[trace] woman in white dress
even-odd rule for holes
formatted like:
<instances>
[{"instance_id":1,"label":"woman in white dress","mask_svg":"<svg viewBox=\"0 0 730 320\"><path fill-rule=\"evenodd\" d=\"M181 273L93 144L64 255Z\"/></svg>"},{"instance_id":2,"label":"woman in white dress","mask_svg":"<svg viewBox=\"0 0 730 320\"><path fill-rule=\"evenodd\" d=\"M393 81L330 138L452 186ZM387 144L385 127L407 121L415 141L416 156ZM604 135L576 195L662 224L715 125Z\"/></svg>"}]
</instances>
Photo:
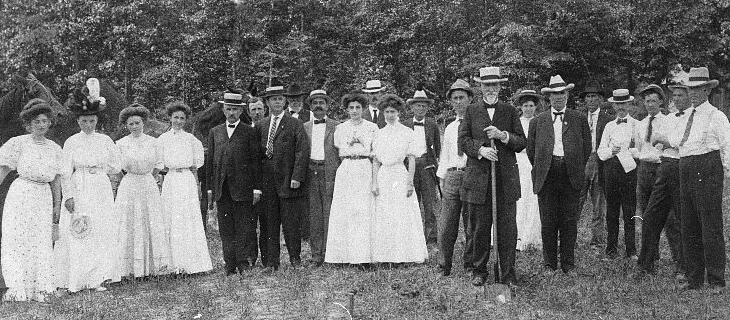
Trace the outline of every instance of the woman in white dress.
<instances>
[{"instance_id":1,"label":"woman in white dress","mask_svg":"<svg viewBox=\"0 0 730 320\"><path fill-rule=\"evenodd\" d=\"M519 171L522 197L516 202L516 218L518 234L517 246L517 250L524 250L531 246L541 248L542 244L541 231L541 226L537 195L533 193L533 187L531 177L532 166L527 157L526 149L516 155ZM542 96L533 90L523 90L516 94L514 98L515 104L522 112L520 120L524 132L527 133L529 128L529 122L533 118L535 111L541 100Z\"/></svg>"},{"instance_id":2,"label":"woman in white dress","mask_svg":"<svg viewBox=\"0 0 730 320\"><path fill-rule=\"evenodd\" d=\"M48 295L55 291L52 266L53 252L53 224L58 223L61 207L60 165L61 159L61 147L44 137L54 120L52 109L46 102L40 99L33 99L24 106L20 116L30 134L14 137L0 147L0 182L4 179L10 171L17 170L19 177L12 182L5 201L3 210L1 254L0 261L7 289L3 297L3 301L27 301L31 300L45 302Z\"/></svg>"},{"instance_id":3,"label":"woman in white dress","mask_svg":"<svg viewBox=\"0 0 730 320\"><path fill-rule=\"evenodd\" d=\"M86 289L93 289L105 292L104 281L113 279L117 248L117 219L114 213L114 198L108 174L117 174L120 170L119 156L115 145L111 138L95 131L99 119L98 114L105 106L100 100L90 102L80 90L75 90L73 103L69 108L75 113L81 131L68 138L64 144L62 168L63 176L62 183L65 209L60 220L59 239L54 246L54 265L56 269L56 285L61 288L67 288L71 293Z\"/></svg>"},{"instance_id":4,"label":"woman in white dress","mask_svg":"<svg viewBox=\"0 0 730 320\"><path fill-rule=\"evenodd\" d=\"M212 266L200 209L197 175L197 171L204 163L204 154L202 142L190 133L184 131L183 127L191 113L191 109L185 104L181 102L174 102L166 106L166 111L172 123L172 129L162 134L158 139L162 149L164 165L167 170L162 188L163 215L170 225L170 238L172 267L175 272L193 274L212 270Z\"/></svg>"},{"instance_id":5,"label":"woman in white dress","mask_svg":"<svg viewBox=\"0 0 730 320\"><path fill-rule=\"evenodd\" d=\"M119 244L119 257L115 281L128 276L139 277L172 273L170 254L169 222L164 218L159 188L157 182L160 178L159 172L163 167L162 151L157 139L143 133L144 122L149 118L149 112L144 106L135 103L119 112L120 123L125 125L130 134L116 142L121 156L121 167L126 173L120 182L115 203L115 209L119 222L118 238Z\"/></svg>"},{"instance_id":6,"label":"woman in white dress","mask_svg":"<svg viewBox=\"0 0 730 320\"><path fill-rule=\"evenodd\" d=\"M386 126L379 130L373 144L373 172L372 191L376 198L375 218L373 222L372 253L374 262L398 263L409 262L422 263L428 258L428 254L419 205L414 192L413 180L415 171L415 158L425 152L424 146L418 144L413 130L399 123L399 115L404 109L405 104L401 98L392 94L385 94L377 105L384 115L386 122ZM407 170L403 162L407 157L409 164Z\"/></svg>"},{"instance_id":7,"label":"woman in white dress","mask_svg":"<svg viewBox=\"0 0 730 320\"><path fill-rule=\"evenodd\" d=\"M342 161L336 172L335 184L328 226L328 231L325 256L325 263L367 264L371 262L371 228L374 206L374 198L370 190L372 175L372 165L370 159L372 142L378 129L376 124L362 119L362 112L367 104L367 100L362 94L350 94L342 97L342 105L346 108L350 119L337 126L334 135L334 143L337 148Z\"/></svg>"}]
</instances>

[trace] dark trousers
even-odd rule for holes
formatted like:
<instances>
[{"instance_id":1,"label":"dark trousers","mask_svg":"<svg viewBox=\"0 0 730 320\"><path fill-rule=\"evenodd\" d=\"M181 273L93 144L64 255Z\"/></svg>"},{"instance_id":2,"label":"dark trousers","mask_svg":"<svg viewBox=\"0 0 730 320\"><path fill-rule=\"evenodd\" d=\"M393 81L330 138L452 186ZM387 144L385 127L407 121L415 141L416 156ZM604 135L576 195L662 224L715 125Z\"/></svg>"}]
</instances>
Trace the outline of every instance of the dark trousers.
<instances>
[{"instance_id":1,"label":"dark trousers","mask_svg":"<svg viewBox=\"0 0 730 320\"><path fill-rule=\"evenodd\" d=\"M619 218L623 212L624 232L624 242L626 249L626 256L631 256L636 254L635 238L635 222L632 218L636 209L636 196L637 174L635 169L627 173L624 170L618 159L614 157L608 160L604 164L604 170L605 186L607 206L606 217L607 239L606 254L610 256L616 256L618 251Z\"/></svg>"},{"instance_id":2,"label":"dark trousers","mask_svg":"<svg viewBox=\"0 0 730 320\"><path fill-rule=\"evenodd\" d=\"M541 231L543 246L544 265L556 271L558 264L558 249L560 253L560 266L563 271L567 272L575 268L575 246L577 238L577 231L578 209L580 190L574 189L570 182L564 160L554 158L543 186L538 195L538 201L542 228Z\"/></svg>"},{"instance_id":3,"label":"dark trousers","mask_svg":"<svg viewBox=\"0 0 730 320\"><path fill-rule=\"evenodd\" d=\"M701 286L704 282L705 274L710 285L725 286L724 278L726 261L725 242L723 231L722 199L724 174L719 151L713 151L702 155L683 157L679 161L680 174L681 220L683 245L688 282L692 286Z\"/></svg>"},{"instance_id":4,"label":"dark trousers","mask_svg":"<svg viewBox=\"0 0 730 320\"><path fill-rule=\"evenodd\" d=\"M218 208L218 213L219 233L222 241L223 257L225 264L226 272L234 272L238 266L240 272L242 270L255 265L257 257L256 226L256 216L250 202L234 201L230 195L227 181L224 180L221 193L221 199L217 202Z\"/></svg>"},{"instance_id":5,"label":"dark trousers","mask_svg":"<svg viewBox=\"0 0 730 320\"><path fill-rule=\"evenodd\" d=\"M473 274L480 276L485 276L489 273L488 268L488 264L490 253L492 230L492 210L491 189L487 195L485 204L468 203L469 217L469 226L472 236L472 260L474 269ZM501 201L497 201L497 217L498 229L497 227L499 257L502 274L500 282L505 283L516 280L514 267L517 238L516 213L516 202L505 203Z\"/></svg>"},{"instance_id":6,"label":"dark trousers","mask_svg":"<svg viewBox=\"0 0 730 320\"><path fill-rule=\"evenodd\" d=\"M325 257L327 236L330 210L333 195L328 191L324 163L318 163L310 162L309 171L309 190L310 242L312 260L316 262L323 262ZM333 180L330 184L334 184Z\"/></svg>"},{"instance_id":7,"label":"dark trousers","mask_svg":"<svg viewBox=\"0 0 730 320\"><path fill-rule=\"evenodd\" d=\"M258 220L258 241L261 263L264 266L268 266L268 234L267 229L268 227L266 217L266 210L268 202L267 195L263 194L260 199L253 207L254 213Z\"/></svg>"},{"instance_id":8,"label":"dark trousers","mask_svg":"<svg viewBox=\"0 0 730 320\"><path fill-rule=\"evenodd\" d=\"M267 190L274 195L267 197L267 212L266 212L268 255L267 260L269 267L278 268L280 264L280 233L283 231L285 242L291 264L298 264L302 261L300 257L301 249L300 222L300 215L306 204L305 197L282 198L276 195L276 190ZM268 192L265 189L264 193Z\"/></svg>"},{"instance_id":9,"label":"dark trousers","mask_svg":"<svg viewBox=\"0 0 730 320\"><path fill-rule=\"evenodd\" d=\"M198 176L198 180L200 183L200 207L203 224L205 230L207 230L207 221L208 205L208 201L207 191L209 188L206 181L207 175L206 168L205 164L199 168L197 172Z\"/></svg>"},{"instance_id":10,"label":"dark trousers","mask_svg":"<svg viewBox=\"0 0 730 320\"><path fill-rule=\"evenodd\" d=\"M414 179L414 187L418 200L422 207L421 214L424 227L424 233L427 243L437 243L437 222L435 214L438 209L438 198L437 183L435 173L436 167L425 168L432 162L424 158L417 158L416 163Z\"/></svg>"},{"instance_id":11,"label":"dark trousers","mask_svg":"<svg viewBox=\"0 0 730 320\"><path fill-rule=\"evenodd\" d=\"M655 163L643 161L639 162L637 169L636 204L641 216L643 216L645 210L646 210L651 194L652 194L654 185L657 178L657 173L660 163Z\"/></svg>"},{"instance_id":12,"label":"dark trousers","mask_svg":"<svg viewBox=\"0 0 730 320\"><path fill-rule=\"evenodd\" d=\"M591 231L591 237L590 244L593 245L605 244L605 238L606 234L605 229L606 203L604 185L600 177L599 164L600 160L594 151L586 164L586 168L584 174L584 183L580 193L580 198L578 206L578 215L581 215L586 201L592 203L592 210L587 217L588 221L588 225Z\"/></svg>"},{"instance_id":13,"label":"dark trousers","mask_svg":"<svg viewBox=\"0 0 730 320\"><path fill-rule=\"evenodd\" d=\"M472 269L472 257L473 245L471 231L469 227L469 219L467 206L466 202L461 201L459 192L464 176L464 171L449 171L446 175L444 181L443 193L441 213L438 220L438 239L441 256L440 264L442 268L450 270L452 266L454 246L458 237L459 225L459 221L461 217L464 228L466 241L464 249L463 258L464 270Z\"/></svg>"},{"instance_id":14,"label":"dark trousers","mask_svg":"<svg viewBox=\"0 0 730 320\"><path fill-rule=\"evenodd\" d=\"M682 254L681 235L679 228L679 220L674 217L677 213L681 212L678 159L662 158L662 162L656 173L656 178L647 206L643 210L641 249L638 259L638 265L647 272L654 272L654 261L659 259L659 242L662 229L664 229L676 264L677 271L684 270Z\"/></svg>"}]
</instances>

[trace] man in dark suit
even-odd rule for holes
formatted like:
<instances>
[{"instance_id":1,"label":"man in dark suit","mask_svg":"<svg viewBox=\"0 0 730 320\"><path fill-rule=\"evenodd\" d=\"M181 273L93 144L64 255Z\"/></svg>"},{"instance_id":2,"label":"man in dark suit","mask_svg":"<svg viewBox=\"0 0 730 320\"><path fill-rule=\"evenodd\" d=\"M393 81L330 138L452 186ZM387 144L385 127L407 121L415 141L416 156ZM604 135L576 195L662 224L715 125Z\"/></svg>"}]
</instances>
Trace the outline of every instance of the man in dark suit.
<instances>
[{"instance_id":1,"label":"man in dark suit","mask_svg":"<svg viewBox=\"0 0 730 320\"><path fill-rule=\"evenodd\" d=\"M414 188L419 202L422 206L421 214L424 226L424 234L428 244L437 244L437 233L436 213L439 209L439 197L437 193L438 183L438 179L436 173L438 163L437 156L441 153L440 135L440 131L435 121L430 118L426 118L426 114L430 106L433 105L434 100L427 97L426 93L422 90L417 90L412 98L408 99L406 103L412 110L414 117L403 121L404 125L414 130L417 137L417 142L425 147L426 152L421 156L416 158L416 164L414 180Z\"/></svg>"},{"instance_id":2,"label":"man in dark suit","mask_svg":"<svg viewBox=\"0 0 730 320\"><path fill-rule=\"evenodd\" d=\"M280 246L280 233L283 229L286 244L291 264L296 267L301 264L301 247L300 220L301 212L306 209L306 194L302 184L306 181L309 161L310 146L302 122L294 118L284 110L286 103L283 86L275 85L266 89L265 93L262 98L269 109L269 116L259 121L254 127L258 132L264 156L262 168L263 174L262 191L267 204L268 270L277 270L279 266Z\"/></svg>"},{"instance_id":3,"label":"man in dark suit","mask_svg":"<svg viewBox=\"0 0 730 320\"><path fill-rule=\"evenodd\" d=\"M567 83L558 75L551 77L549 86L540 90L544 94L548 94L551 106L550 110L539 115L531 121L528 134L527 155L533 166L532 173L533 189L538 198L542 227L543 255L545 267L551 271L558 269L558 242L560 249L560 266L564 273L568 273L575 268L574 250L577 236L578 205L580 193L583 184L585 165L591 153L591 132L586 118L579 111L567 109L568 91L575 86Z\"/></svg>"},{"instance_id":4,"label":"man in dark suit","mask_svg":"<svg viewBox=\"0 0 730 320\"><path fill-rule=\"evenodd\" d=\"M384 115L377 107L378 102L383 95L384 88L379 80L370 80L366 82L366 86L361 90L368 96L369 105L367 109L363 110L362 118L365 120L376 123L379 128L383 128L386 124L385 120Z\"/></svg>"},{"instance_id":5,"label":"man in dark suit","mask_svg":"<svg viewBox=\"0 0 730 320\"><path fill-rule=\"evenodd\" d=\"M241 272L255 266L258 254L256 235L256 227L257 217L252 207L260 200L260 175L261 151L258 132L239 119L245 105L241 94L229 92L224 94L223 106L226 122L211 129L208 138L208 156L206 160L208 186L212 187L213 197L218 206L219 231L222 243L226 274Z\"/></svg>"},{"instance_id":6,"label":"man in dark suit","mask_svg":"<svg viewBox=\"0 0 730 320\"><path fill-rule=\"evenodd\" d=\"M607 123L615 119L615 113L612 108L605 108L601 106L605 104L605 94L599 82L591 81L586 86L580 97L584 99L586 107L586 114L591 132L591 137L592 151L585 168L584 177L584 183L581 190L578 211L580 217L587 200L591 203L592 212L588 216L589 221L588 223L592 234L590 242L591 248L597 252L600 251L600 246L605 244L605 229L606 203L603 174L603 162L598 157L596 151L600 143L603 132Z\"/></svg>"},{"instance_id":7,"label":"man in dark suit","mask_svg":"<svg viewBox=\"0 0 730 320\"><path fill-rule=\"evenodd\" d=\"M332 100L327 94L325 90L313 90L307 99L307 103L311 108L315 118L305 123L304 127L310 142L308 191L309 193L310 243L312 258L310 262L319 267L323 264L325 255L330 208L333 196L336 172L340 162L339 153L334 144L334 131L339 122L326 116Z\"/></svg>"},{"instance_id":8,"label":"man in dark suit","mask_svg":"<svg viewBox=\"0 0 730 320\"><path fill-rule=\"evenodd\" d=\"M488 272L487 264L489 259L492 218L491 162L496 162L497 235L498 240L497 249L501 266L501 283L513 284L517 281L514 268L517 237L516 214L516 202L521 196L519 175L515 153L525 149L525 136L519 118L518 110L506 103L497 101L501 85L508 80L500 76L499 67L487 67L480 69L480 76L473 79L481 83L482 99L468 107L459 129L458 142L460 147L467 156L466 177L462 184L462 200L468 202L468 206L473 245L473 271L472 284L479 287L485 283ZM490 139L494 142L495 148L490 147Z\"/></svg>"}]
</instances>

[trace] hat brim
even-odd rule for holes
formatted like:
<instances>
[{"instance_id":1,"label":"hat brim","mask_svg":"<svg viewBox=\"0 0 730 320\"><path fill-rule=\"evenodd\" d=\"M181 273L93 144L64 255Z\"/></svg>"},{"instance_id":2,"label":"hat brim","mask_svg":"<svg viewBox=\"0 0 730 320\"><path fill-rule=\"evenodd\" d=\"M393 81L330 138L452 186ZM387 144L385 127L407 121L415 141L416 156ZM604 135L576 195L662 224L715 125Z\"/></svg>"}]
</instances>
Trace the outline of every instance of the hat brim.
<instances>
[{"instance_id":1,"label":"hat brim","mask_svg":"<svg viewBox=\"0 0 730 320\"><path fill-rule=\"evenodd\" d=\"M528 96L534 97L538 99L542 99L543 97L544 96L536 93L518 93L513 97L513 101L516 103L517 102L522 98Z\"/></svg>"},{"instance_id":2,"label":"hat brim","mask_svg":"<svg viewBox=\"0 0 730 320\"><path fill-rule=\"evenodd\" d=\"M546 87L541 89L541 93L543 94L550 93L555 93L559 92L572 90L575 87L573 83L571 83L564 86L552 88Z\"/></svg>"},{"instance_id":3,"label":"hat brim","mask_svg":"<svg viewBox=\"0 0 730 320\"><path fill-rule=\"evenodd\" d=\"M720 81L712 79L714 80L704 81L690 81L686 83L686 86L690 88L694 88L707 85L711 87L709 88L714 88L718 86Z\"/></svg>"},{"instance_id":4,"label":"hat brim","mask_svg":"<svg viewBox=\"0 0 730 320\"><path fill-rule=\"evenodd\" d=\"M328 102L326 103L332 103L333 99L327 95L317 94L307 97L307 98L305 102L308 104L311 104L311 101L318 98L324 99Z\"/></svg>"},{"instance_id":5,"label":"hat brim","mask_svg":"<svg viewBox=\"0 0 730 320\"><path fill-rule=\"evenodd\" d=\"M223 101L224 100L221 100L217 101L217 102L224 105L242 106L246 106L246 104L244 103L239 103L241 104L236 103L232 103Z\"/></svg>"},{"instance_id":6,"label":"hat brim","mask_svg":"<svg viewBox=\"0 0 730 320\"><path fill-rule=\"evenodd\" d=\"M612 97L607 99L608 102L611 103L626 103L631 102L635 100L634 96L629 96L629 99L627 100L622 100L618 101L613 99L615 98Z\"/></svg>"},{"instance_id":7,"label":"hat brim","mask_svg":"<svg viewBox=\"0 0 730 320\"><path fill-rule=\"evenodd\" d=\"M374 93L379 92L385 90L385 89L386 88L382 87L378 89L362 89L362 92L367 93Z\"/></svg>"},{"instance_id":8,"label":"hat brim","mask_svg":"<svg viewBox=\"0 0 730 320\"><path fill-rule=\"evenodd\" d=\"M452 88L447 91L446 96L447 99L450 99L451 95L454 91L460 91L458 90L464 91L471 97L475 96L474 95L474 93L472 89L470 88Z\"/></svg>"},{"instance_id":9,"label":"hat brim","mask_svg":"<svg viewBox=\"0 0 730 320\"><path fill-rule=\"evenodd\" d=\"M497 83L507 82L508 80L507 78L491 79L485 80L481 80L481 78L477 77L473 77L473 80L480 83L490 84Z\"/></svg>"},{"instance_id":10,"label":"hat brim","mask_svg":"<svg viewBox=\"0 0 730 320\"><path fill-rule=\"evenodd\" d=\"M424 102L429 104L433 104L435 101L434 99L418 98L412 98L406 100L406 105L410 105L414 103L420 102Z\"/></svg>"},{"instance_id":11,"label":"hat brim","mask_svg":"<svg viewBox=\"0 0 730 320\"><path fill-rule=\"evenodd\" d=\"M583 98L588 94L591 93L598 94L602 96L603 97L605 97L605 92L597 90L587 90L589 91L584 91L580 93L580 97Z\"/></svg>"}]
</instances>

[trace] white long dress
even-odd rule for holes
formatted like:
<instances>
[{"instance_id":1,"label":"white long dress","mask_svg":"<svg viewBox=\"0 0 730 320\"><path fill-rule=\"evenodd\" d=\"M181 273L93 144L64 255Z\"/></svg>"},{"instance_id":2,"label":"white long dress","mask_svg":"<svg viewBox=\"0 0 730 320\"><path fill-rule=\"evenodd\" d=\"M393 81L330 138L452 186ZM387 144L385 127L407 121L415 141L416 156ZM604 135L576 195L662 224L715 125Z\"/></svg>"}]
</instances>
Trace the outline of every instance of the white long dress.
<instances>
[{"instance_id":1,"label":"white long dress","mask_svg":"<svg viewBox=\"0 0 730 320\"><path fill-rule=\"evenodd\" d=\"M373 152L375 156L381 163L377 176L379 194L376 198L376 205L372 243L373 249L373 262L423 262L428 258L428 254L417 196L413 193L411 197L407 197L407 184L409 175L403 161L410 155L418 157L426 151L418 144L413 130L399 123L387 125L379 130L373 144Z\"/></svg>"},{"instance_id":2,"label":"white long dress","mask_svg":"<svg viewBox=\"0 0 730 320\"><path fill-rule=\"evenodd\" d=\"M54 265L56 269L56 286L75 292L87 288L91 289L99 287L104 281L113 279L117 256L117 217L114 211L114 199L110 180L108 174L117 174L120 170L119 155L115 144L108 136L98 133L87 134L80 132L68 138L64 144L62 169L63 173L63 201L69 198L74 198L75 214L89 217L89 233L82 238L72 237L70 229L72 217L63 205L59 226L59 238L54 247Z\"/></svg>"},{"instance_id":3,"label":"white long dress","mask_svg":"<svg viewBox=\"0 0 730 320\"><path fill-rule=\"evenodd\" d=\"M169 234L169 226L164 219L160 191L152 174L153 168L162 169L163 165L161 149L156 138L144 134L137 138L128 135L116 142L120 152L122 168L126 173L120 182L115 203L115 208L119 221L118 237L119 245L119 256L115 281L121 277L128 276L140 277L144 276L171 273L172 269L170 257L171 253Z\"/></svg>"},{"instance_id":4,"label":"white long dress","mask_svg":"<svg viewBox=\"0 0 730 320\"><path fill-rule=\"evenodd\" d=\"M525 149L521 152L516 154L516 158L519 170L521 189L521 197L516 204L516 218L518 234L517 247L518 250L525 250L530 246L534 246L538 248L542 247L541 226L537 195L533 193L533 186L531 178L531 174L532 166L528 158ZM524 133L528 132L530 119L522 117L520 119Z\"/></svg>"},{"instance_id":5,"label":"white long dress","mask_svg":"<svg viewBox=\"0 0 730 320\"><path fill-rule=\"evenodd\" d=\"M53 202L50 184L61 171L60 167L61 157L61 147L49 140L42 142L35 142L29 134L12 138L0 147L0 164L18 172L19 176L10 186L3 210L1 254L0 261L7 289L3 297L4 301L45 301L46 294L55 291L52 264L53 253L52 230Z\"/></svg>"},{"instance_id":6,"label":"white long dress","mask_svg":"<svg viewBox=\"0 0 730 320\"><path fill-rule=\"evenodd\" d=\"M197 181L190 168L200 168L204 163L204 154L202 142L192 135L182 130L171 130L159 136L159 142L162 148L164 166L168 168L162 188L163 215L170 225L170 236L172 268L177 272L192 274L213 270L200 209Z\"/></svg>"},{"instance_id":7,"label":"white long dress","mask_svg":"<svg viewBox=\"0 0 730 320\"><path fill-rule=\"evenodd\" d=\"M337 170L328 228L325 257L325 263L349 263L353 264L368 263L372 261L371 250L372 224L375 202L370 187L372 179L372 164L370 159L343 159ZM372 143L378 129L377 125L371 122L363 120L359 125L355 125L351 120L337 125L334 135L334 142L339 151L340 157L357 156L371 156ZM360 141L351 144L355 138Z\"/></svg>"}]
</instances>

